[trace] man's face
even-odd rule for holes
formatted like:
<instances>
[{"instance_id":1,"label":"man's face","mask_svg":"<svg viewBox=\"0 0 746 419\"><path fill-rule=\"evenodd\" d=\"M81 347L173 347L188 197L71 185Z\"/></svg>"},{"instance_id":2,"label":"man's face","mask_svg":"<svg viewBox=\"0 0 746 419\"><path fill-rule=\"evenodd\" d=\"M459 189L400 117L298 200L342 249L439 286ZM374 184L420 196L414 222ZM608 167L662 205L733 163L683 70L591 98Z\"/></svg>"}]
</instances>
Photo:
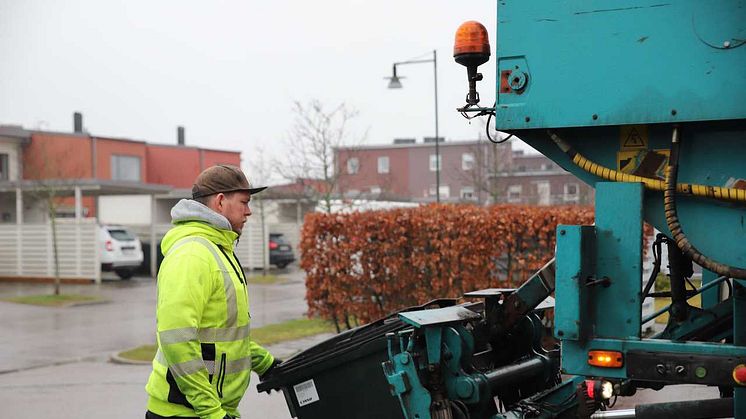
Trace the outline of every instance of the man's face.
<instances>
[{"instance_id":1,"label":"man's face","mask_svg":"<svg viewBox=\"0 0 746 419\"><path fill-rule=\"evenodd\" d=\"M232 228L232 230L240 235L247 219L252 213L249 204L251 197L247 191L237 191L225 194L219 193L215 200L216 211L227 218Z\"/></svg>"}]
</instances>

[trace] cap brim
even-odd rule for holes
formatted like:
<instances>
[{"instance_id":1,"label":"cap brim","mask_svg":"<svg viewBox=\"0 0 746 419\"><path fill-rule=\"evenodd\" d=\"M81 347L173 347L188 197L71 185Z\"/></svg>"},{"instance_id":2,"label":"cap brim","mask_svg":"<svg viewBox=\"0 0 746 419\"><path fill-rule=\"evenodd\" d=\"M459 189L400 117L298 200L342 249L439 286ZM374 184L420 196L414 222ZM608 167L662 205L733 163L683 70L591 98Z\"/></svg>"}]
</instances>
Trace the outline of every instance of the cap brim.
<instances>
[{"instance_id":1,"label":"cap brim","mask_svg":"<svg viewBox=\"0 0 746 419\"><path fill-rule=\"evenodd\" d=\"M253 188L248 189L248 192L252 195L256 194L266 189L267 189L266 185L265 187L261 187Z\"/></svg>"}]
</instances>

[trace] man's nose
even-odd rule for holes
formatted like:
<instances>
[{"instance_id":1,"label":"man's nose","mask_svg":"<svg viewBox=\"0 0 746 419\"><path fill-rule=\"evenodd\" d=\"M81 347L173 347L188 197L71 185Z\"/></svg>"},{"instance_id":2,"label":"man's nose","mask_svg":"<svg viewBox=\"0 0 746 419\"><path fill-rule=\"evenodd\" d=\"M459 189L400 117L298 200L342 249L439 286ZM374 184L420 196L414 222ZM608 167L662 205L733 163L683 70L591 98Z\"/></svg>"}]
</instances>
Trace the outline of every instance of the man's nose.
<instances>
[{"instance_id":1,"label":"man's nose","mask_svg":"<svg viewBox=\"0 0 746 419\"><path fill-rule=\"evenodd\" d=\"M245 216L248 217L252 215L252 211L249 205L247 205L245 211Z\"/></svg>"}]
</instances>

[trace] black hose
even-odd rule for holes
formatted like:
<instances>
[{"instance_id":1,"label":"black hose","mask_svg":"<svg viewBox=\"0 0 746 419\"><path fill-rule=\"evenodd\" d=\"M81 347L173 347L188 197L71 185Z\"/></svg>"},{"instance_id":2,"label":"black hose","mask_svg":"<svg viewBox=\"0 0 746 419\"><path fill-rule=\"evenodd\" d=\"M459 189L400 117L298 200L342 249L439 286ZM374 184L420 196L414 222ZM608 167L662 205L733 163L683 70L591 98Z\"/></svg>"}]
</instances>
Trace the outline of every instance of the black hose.
<instances>
[{"instance_id":1,"label":"black hose","mask_svg":"<svg viewBox=\"0 0 746 419\"><path fill-rule=\"evenodd\" d=\"M696 400L637 405L635 408L635 419L683 419L706 418L726 418L733 417L734 411L733 398L722 398L720 399Z\"/></svg>"},{"instance_id":2,"label":"black hose","mask_svg":"<svg viewBox=\"0 0 746 419\"><path fill-rule=\"evenodd\" d=\"M679 249L692 260L704 268L720 275L732 278L746 279L746 269L731 266L720 263L704 255L690 243L682 229L678 219L675 197L678 171L678 162L680 141L678 127L674 127L670 156L666 172L664 195L664 206L666 222Z\"/></svg>"}]
</instances>

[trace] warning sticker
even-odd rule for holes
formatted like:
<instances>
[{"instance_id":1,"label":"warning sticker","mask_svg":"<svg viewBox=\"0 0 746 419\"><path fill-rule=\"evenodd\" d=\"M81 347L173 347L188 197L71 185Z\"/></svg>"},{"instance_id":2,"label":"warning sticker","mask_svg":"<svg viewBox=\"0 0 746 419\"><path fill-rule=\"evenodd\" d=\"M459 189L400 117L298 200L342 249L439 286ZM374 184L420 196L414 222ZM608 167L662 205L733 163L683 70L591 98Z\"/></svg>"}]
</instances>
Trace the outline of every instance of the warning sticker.
<instances>
[{"instance_id":1,"label":"warning sticker","mask_svg":"<svg viewBox=\"0 0 746 419\"><path fill-rule=\"evenodd\" d=\"M301 407L310 404L314 402L319 401L319 398L313 379L311 379L293 386L294 391L298 402L298 406Z\"/></svg>"},{"instance_id":2,"label":"warning sticker","mask_svg":"<svg viewBox=\"0 0 746 419\"><path fill-rule=\"evenodd\" d=\"M617 152L617 170L629 174L645 177L663 179L665 178L665 166L667 165L669 154L669 150L665 149L659 150L627 150Z\"/></svg>"},{"instance_id":3,"label":"warning sticker","mask_svg":"<svg viewBox=\"0 0 746 419\"><path fill-rule=\"evenodd\" d=\"M620 150L643 149L648 149L648 134L646 125L628 125L626 126L621 126L620 133Z\"/></svg>"}]
</instances>

